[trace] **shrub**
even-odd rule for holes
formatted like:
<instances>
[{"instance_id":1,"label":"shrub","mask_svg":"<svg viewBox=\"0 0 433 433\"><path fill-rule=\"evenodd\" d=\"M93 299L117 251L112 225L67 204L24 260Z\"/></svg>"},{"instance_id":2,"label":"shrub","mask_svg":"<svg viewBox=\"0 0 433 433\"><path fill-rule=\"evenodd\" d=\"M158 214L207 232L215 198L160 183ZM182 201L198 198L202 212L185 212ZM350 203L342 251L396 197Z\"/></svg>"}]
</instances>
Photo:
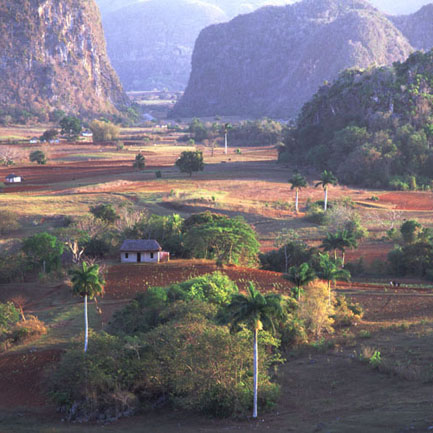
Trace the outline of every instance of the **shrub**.
<instances>
[{"instance_id":1,"label":"shrub","mask_svg":"<svg viewBox=\"0 0 433 433\"><path fill-rule=\"evenodd\" d=\"M112 204L102 204L90 207L90 211L95 218L100 220L106 223L114 223L119 217L116 212Z\"/></svg>"},{"instance_id":2,"label":"shrub","mask_svg":"<svg viewBox=\"0 0 433 433\"><path fill-rule=\"evenodd\" d=\"M93 142L100 142L109 141L117 139L120 133L120 128L116 125L109 122L95 120L90 123L90 128L93 134Z\"/></svg>"},{"instance_id":3,"label":"shrub","mask_svg":"<svg viewBox=\"0 0 433 433\"><path fill-rule=\"evenodd\" d=\"M333 303L329 304L329 293L327 285L322 282L315 281L304 288L305 293L301 298L299 302L299 307L298 315L304 324L307 332L316 338L320 338L323 333L333 334L334 330L333 327L334 321L333 317L335 313Z\"/></svg>"},{"instance_id":4,"label":"shrub","mask_svg":"<svg viewBox=\"0 0 433 433\"><path fill-rule=\"evenodd\" d=\"M162 174L160 170L159 170L155 172L155 176L158 180L158 178L162 178Z\"/></svg>"},{"instance_id":5,"label":"shrub","mask_svg":"<svg viewBox=\"0 0 433 433\"><path fill-rule=\"evenodd\" d=\"M47 333L47 329L44 323L34 316L28 316L26 320L22 320L15 325L11 332L11 336L14 342L18 343L22 343L28 340L30 340L45 334Z\"/></svg>"}]
</instances>

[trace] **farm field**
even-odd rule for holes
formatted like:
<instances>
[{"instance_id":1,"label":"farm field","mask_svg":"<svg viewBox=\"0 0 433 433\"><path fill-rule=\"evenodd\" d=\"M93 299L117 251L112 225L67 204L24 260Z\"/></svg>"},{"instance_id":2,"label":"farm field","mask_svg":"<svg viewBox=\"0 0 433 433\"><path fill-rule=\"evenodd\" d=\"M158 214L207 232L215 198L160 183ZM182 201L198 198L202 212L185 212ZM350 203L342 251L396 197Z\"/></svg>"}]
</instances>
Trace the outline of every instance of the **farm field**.
<instances>
[{"instance_id":1,"label":"farm field","mask_svg":"<svg viewBox=\"0 0 433 433\"><path fill-rule=\"evenodd\" d=\"M57 433L93 432L221 432L225 431L260 432L428 432L433 425L432 383L433 379L433 286L424 280L400 278L401 287L390 287L388 277L372 278L337 284L337 292L344 293L366 310L363 320L357 327L340 330L332 339L285 355L287 362L275 373L281 386L281 397L275 409L261 415L257 423L247 420L218 420L168 411L144 414L109 425L78 425L63 423L46 395L43 383L47 368L56 363L70 340L82 341L82 303L72 296L66 280L0 285L0 303L19 295L26 299L25 311L42 319L48 327L47 335L0 355L0 433L19 432ZM308 187L300 192L301 214L293 211L294 194L287 181L291 171L289 167L276 163L277 150L270 147L241 147L238 152L231 148L227 156L220 147L213 154L210 149L198 144L197 149L203 150L206 166L204 171L190 176L178 172L174 163L182 151L196 148L172 142L172 137L159 136L160 140L146 144L126 139L124 148L118 151L114 145L73 144L45 145L49 163L38 167L26 161L28 152L36 148L25 144L15 145L24 157L14 167L0 167L0 179L13 171L26 179L22 185L8 185L0 195L0 210L13 210L21 223L21 230L2 237L0 245L9 245L26 236L55 227L57 215L78 216L85 215L93 204L108 203L163 215L177 213L184 217L206 210L231 216L242 215L258 232L262 252L273 249L276 235L284 229L294 229L310 246L318 246L327 229L307 221L303 212L307 201L323 200L323 189ZM153 286L163 286L217 270L224 272L244 290L248 281L254 281L262 290L286 293L291 285L279 273L233 266L218 268L213 262L197 260L175 260L161 265L121 265L113 258L106 262L106 293L100 304L102 315L97 314L93 303L90 308L90 327L96 330L104 329L114 312L122 307L137 294ZM346 252L347 260L353 262L361 258L371 265L385 260L394 242L382 239L391 222L413 218L432 228L433 194L428 192L395 192L366 190L337 186L330 188L330 200L350 198L371 234L356 250ZM363 354L379 350L385 362L379 370L362 361ZM6 137L26 137L40 134L37 128L27 132L11 128L0 133ZM133 170L132 163L138 151L146 157L146 168L141 171ZM149 134L153 131L132 129L122 131L124 138L139 134ZM309 173L310 184L317 179L316 173ZM155 172L159 169L163 177L156 179Z\"/></svg>"}]
</instances>

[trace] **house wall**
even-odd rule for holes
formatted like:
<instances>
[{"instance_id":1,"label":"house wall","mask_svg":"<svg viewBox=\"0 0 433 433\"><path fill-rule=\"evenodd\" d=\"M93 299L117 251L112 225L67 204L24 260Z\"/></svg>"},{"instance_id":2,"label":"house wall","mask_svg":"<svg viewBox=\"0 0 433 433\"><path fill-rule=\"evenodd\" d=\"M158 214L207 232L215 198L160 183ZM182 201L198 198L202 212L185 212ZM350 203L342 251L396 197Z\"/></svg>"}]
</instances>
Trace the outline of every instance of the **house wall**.
<instances>
[{"instance_id":1,"label":"house wall","mask_svg":"<svg viewBox=\"0 0 433 433\"><path fill-rule=\"evenodd\" d=\"M160 260L161 253L157 252L153 253L153 258L151 258L151 253L149 252L141 252L141 262L144 263L158 263ZM124 263L137 263L137 254L136 252L130 253L121 252L121 262ZM128 254L128 257L126 257L126 254Z\"/></svg>"},{"instance_id":2,"label":"house wall","mask_svg":"<svg viewBox=\"0 0 433 433\"><path fill-rule=\"evenodd\" d=\"M16 178L7 179L6 182L9 183L21 183L22 179L21 177L14 177Z\"/></svg>"}]
</instances>

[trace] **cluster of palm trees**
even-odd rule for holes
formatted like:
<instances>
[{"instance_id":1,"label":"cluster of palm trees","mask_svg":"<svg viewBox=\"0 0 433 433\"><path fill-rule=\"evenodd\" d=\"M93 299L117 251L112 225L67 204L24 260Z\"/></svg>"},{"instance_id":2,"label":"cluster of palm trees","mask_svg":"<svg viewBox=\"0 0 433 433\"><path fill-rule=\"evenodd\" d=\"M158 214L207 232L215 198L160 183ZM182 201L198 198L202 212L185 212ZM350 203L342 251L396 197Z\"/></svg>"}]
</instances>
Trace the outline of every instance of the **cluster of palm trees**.
<instances>
[{"instance_id":1,"label":"cluster of palm trees","mask_svg":"<svg viewBox=\"0 0 433 433\"><path fill-rule=\"evenodd\" d=\"M324 190L324 211L326 212L328 205L328 190L330 185L337 185L338 181L331 171L324 170L321 175L320 181L315 184L315 188L321 186ZM295 201L295 210L297 214L299 211L299 191L307 186L307 179L301 174L297 170L289 180L292 190L295 190L296 194Z\"/></svg>"},{"instance_id":2,"label":"cluster of palm trees","mask_svg":"<svg viewBox=\"0 0 433 433\"><path fill-rule=\"evenodd\" d=\"M327 233L326 238L322 242L321 247L327 252L333 251L334 255L334 261L337 262L337 250L341 251L342 256L341 259L342 267L344 267L345 261L345 253L347 248L354 249L358 247L357 239L353 232L346 229L336 231L335 233Z\"/></svg>"}]
</instances>

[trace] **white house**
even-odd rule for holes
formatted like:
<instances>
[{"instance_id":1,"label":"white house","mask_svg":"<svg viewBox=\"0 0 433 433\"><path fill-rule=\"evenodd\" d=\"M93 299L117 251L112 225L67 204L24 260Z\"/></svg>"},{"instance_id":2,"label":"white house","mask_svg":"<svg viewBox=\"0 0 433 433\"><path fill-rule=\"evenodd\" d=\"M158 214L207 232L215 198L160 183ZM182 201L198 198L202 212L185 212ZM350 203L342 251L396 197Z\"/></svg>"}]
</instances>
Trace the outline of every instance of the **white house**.
<instances>
[{"instance_id":1,"label":"white house","mask_svg":"<svg viewBox=\"0 0 433 433\"><path fill-rule=\"evenodd\" d=\"M169 253L162 251L162 248L156 240L125 240L120 249L122 263L158 263L162 261L169 261Z\"/></svg>"},{"instance_id":2,"label":"white house","mask_svg":"<svg viewBox=\"0 0 433 433\"><path fill-rule=\"evenodd\" d=\"M85 130L87 131L83 131L81 135L84 137L93 137L93 133L91 131Z\"/></svg>"},{"instance_id":3,"label":"white house","mask_svg":"<svg viewBox=\"0 0 433 433\"><path fill-rule=\"evenodd\" d=\"M6 176L5 181L7 183L21 183L23 180L24 179L20 176L13 174L8 174L10 175Z\"/></svg>"},{"instance_id":4,"label":"white house","mask_svg":"<svg viewBox=\"0 0 433 433\"><path fill-rule=\"evenodd\" d=\"M38 137L33 137L29 140L30 144L35 144L40 142L38 141L40 141Z\"/></svg>"}]
</instances>

